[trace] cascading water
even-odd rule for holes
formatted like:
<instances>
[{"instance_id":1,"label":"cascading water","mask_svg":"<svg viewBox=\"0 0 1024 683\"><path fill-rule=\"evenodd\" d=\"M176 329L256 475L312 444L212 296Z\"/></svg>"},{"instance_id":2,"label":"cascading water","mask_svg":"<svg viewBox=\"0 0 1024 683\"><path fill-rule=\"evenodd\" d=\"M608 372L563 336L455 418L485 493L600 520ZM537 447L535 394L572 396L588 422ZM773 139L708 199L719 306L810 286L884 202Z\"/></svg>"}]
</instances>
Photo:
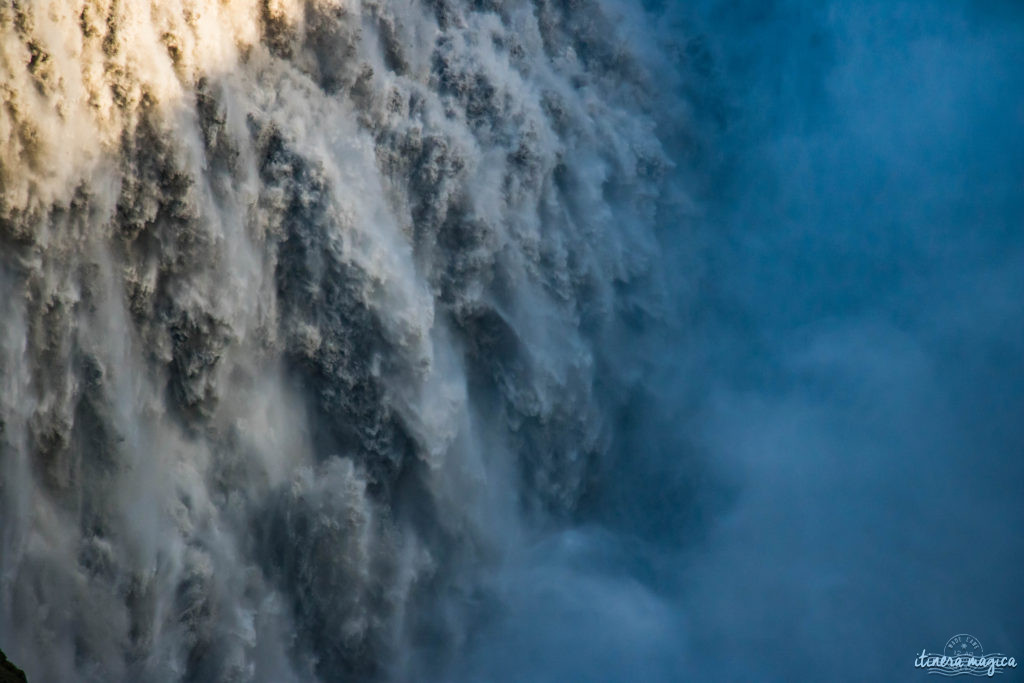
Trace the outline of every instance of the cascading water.
<instances>
[{"instance_id":1,"label":"cascading water","mask_svg":"<svg viewBox=\"0 0 1024 683\"><path fill-rule=\"evenodd\" d=\"M925 680L920 657L948 641L1020 658L1024 652L1024 505L1024 184L1024 6L1008 0L0 0L0 650L35 683L150 681L533 683L655 681ZM0 681L18 674L0 659Z\"/></svg>"},{"instance_id":2,"label":"cascading water","mask_svg":"<svg viewBox=\"0 0 1024 683\"><path fill-rule=\"evenodd\" d=\"M71 2L4 2L0 14L0 645L38 681L443 679L499 596L485 581L552 521L569 519L608 460L620 398L645 371L635 348L661 309L655 232L660 216L683 206L663 188L673 169L659 136L675 136L654 106L672 74L655 74L630 33L643 19L629 8L600 3L326 0L221 1L78 0Z\"/></svg>"}]
</instances>

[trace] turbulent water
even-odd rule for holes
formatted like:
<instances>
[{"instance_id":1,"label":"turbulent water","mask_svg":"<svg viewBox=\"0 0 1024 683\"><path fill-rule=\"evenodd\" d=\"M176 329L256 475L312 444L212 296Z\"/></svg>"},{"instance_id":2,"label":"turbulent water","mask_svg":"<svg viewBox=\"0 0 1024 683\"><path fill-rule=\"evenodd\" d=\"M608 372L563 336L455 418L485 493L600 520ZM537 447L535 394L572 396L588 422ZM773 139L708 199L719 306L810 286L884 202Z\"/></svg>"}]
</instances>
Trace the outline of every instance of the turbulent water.
<instances>
[{"instance_id":1,"label":"turbulent water","mask_svg":"<svg viewBox=\"0 0 1024 683\"><path fill-rule=\"evenodd\" d=\"M571 519L590 494L615 442L616 415L645 372L635 345L664 316L655 235L659 221L682 212L683 200L664 189L674 170L663 141L680 137L683 123L658 112L674 78L639 48L640 11L596 1L344 0L183 1L78 0L70 2L4 2L0 20L0 643L35 681L444 679L466 650L477 625L501 605L502 592L486 582L541 530Z\"/></svg>"},{"instance_id":2,"label":"turbulent water","mask_svg":"<svg viewBox=\"0 0 1024 683\"><path fill-rule=\"evenodd\" d=\"M0 649L34 681L428 681L447 682L909 680L917 656L967 632L988 651L1024 656L1024 504L1024 71L1024 12L1017 1L941 0L0 0Z\"/></svg>"}]
</instances>

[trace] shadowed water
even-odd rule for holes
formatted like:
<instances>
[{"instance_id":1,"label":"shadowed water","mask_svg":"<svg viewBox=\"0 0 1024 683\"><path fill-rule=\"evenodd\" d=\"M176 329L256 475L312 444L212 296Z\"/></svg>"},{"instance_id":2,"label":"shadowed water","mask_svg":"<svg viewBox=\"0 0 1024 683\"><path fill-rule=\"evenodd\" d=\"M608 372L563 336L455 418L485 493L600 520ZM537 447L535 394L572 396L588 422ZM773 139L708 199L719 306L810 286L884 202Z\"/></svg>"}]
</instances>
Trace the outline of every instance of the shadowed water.
<instances>
[{"instance_id":1,"label":"shadowed water","mask_svg":"<svg viewBox=\"0 0 1024 683\"><path fill-rule=\"evenodd\" d=\"M231 0L215 4L81 1L63 4L9 3L0 12L0 646L36 681L403 680L532 681L909 679L915 656L969 631L990 651L1024 656L1021 587L1024 367L1024 17L1013 3L732 1L687 3Z\"/></svg>"}]
</instances>

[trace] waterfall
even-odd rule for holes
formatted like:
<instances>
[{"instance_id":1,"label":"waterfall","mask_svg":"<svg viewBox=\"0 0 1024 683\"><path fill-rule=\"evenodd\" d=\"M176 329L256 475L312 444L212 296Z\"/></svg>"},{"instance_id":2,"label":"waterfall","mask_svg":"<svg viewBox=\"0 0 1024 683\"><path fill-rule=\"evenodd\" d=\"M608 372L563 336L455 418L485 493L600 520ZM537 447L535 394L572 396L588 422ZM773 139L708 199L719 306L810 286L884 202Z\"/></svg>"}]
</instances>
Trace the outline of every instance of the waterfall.
<instances>
[{"instance_id":1,"label":"waterfall","mask_svg":"<svg viewBox=\"0 0 1024 683\"><path fill-rule=\"evenodd\" d=\"M1024 69L1024 4L1000 0L0 0L0 651L34 683L190 682L603 683L679 681L908 680L950 651L1020 659L1024 650L1024 504Z\"/></svg>"},{"instance_id":2,"label":"waterfall","mask_svg":"<svg viewBox=\"0 0 1024 683\"><path fill-rule=\"evenodd\" d=\"M666 148L684 137L686 122L664 108L681 81L673 61L640 40L648 20L641 9L604 1L340 0L73 0L69 2L5 2L0 8L0 629L0 645L37 681L444 680L503 595L488 579L578 513L611 460L621 406L649 372L642 341L671 318L659 259L658 228L685 215L686 197L665 184L680 171Z\"/></svg>"}]
</instances>

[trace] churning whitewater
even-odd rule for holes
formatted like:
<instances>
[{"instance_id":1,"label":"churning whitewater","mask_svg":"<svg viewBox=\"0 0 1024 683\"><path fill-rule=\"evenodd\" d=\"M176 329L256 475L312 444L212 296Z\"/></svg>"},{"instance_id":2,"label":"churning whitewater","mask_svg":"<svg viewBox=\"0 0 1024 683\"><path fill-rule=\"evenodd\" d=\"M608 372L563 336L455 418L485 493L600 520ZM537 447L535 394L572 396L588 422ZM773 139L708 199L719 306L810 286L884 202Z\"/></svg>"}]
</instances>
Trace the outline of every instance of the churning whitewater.
<instances>
[{"instance_id":1,"label":"churning whitewater","mask_svg":"<svg viewBox=\"0 0 1024 683\"><path fill-rule=\"evenodd\" d=\"M256 1L43 0L0 4L0 644L39 681L288 681L444 678L486 616L503 606L484 580L539 531L570 519L600 474L615 441L614 418L646 366L630 350L665 313L655 236L659 222L686 205L664 188L674 172L661 104L667 80L635 37L644 18L600 0L268 0Z\"/></svg>"}]
</instances>

